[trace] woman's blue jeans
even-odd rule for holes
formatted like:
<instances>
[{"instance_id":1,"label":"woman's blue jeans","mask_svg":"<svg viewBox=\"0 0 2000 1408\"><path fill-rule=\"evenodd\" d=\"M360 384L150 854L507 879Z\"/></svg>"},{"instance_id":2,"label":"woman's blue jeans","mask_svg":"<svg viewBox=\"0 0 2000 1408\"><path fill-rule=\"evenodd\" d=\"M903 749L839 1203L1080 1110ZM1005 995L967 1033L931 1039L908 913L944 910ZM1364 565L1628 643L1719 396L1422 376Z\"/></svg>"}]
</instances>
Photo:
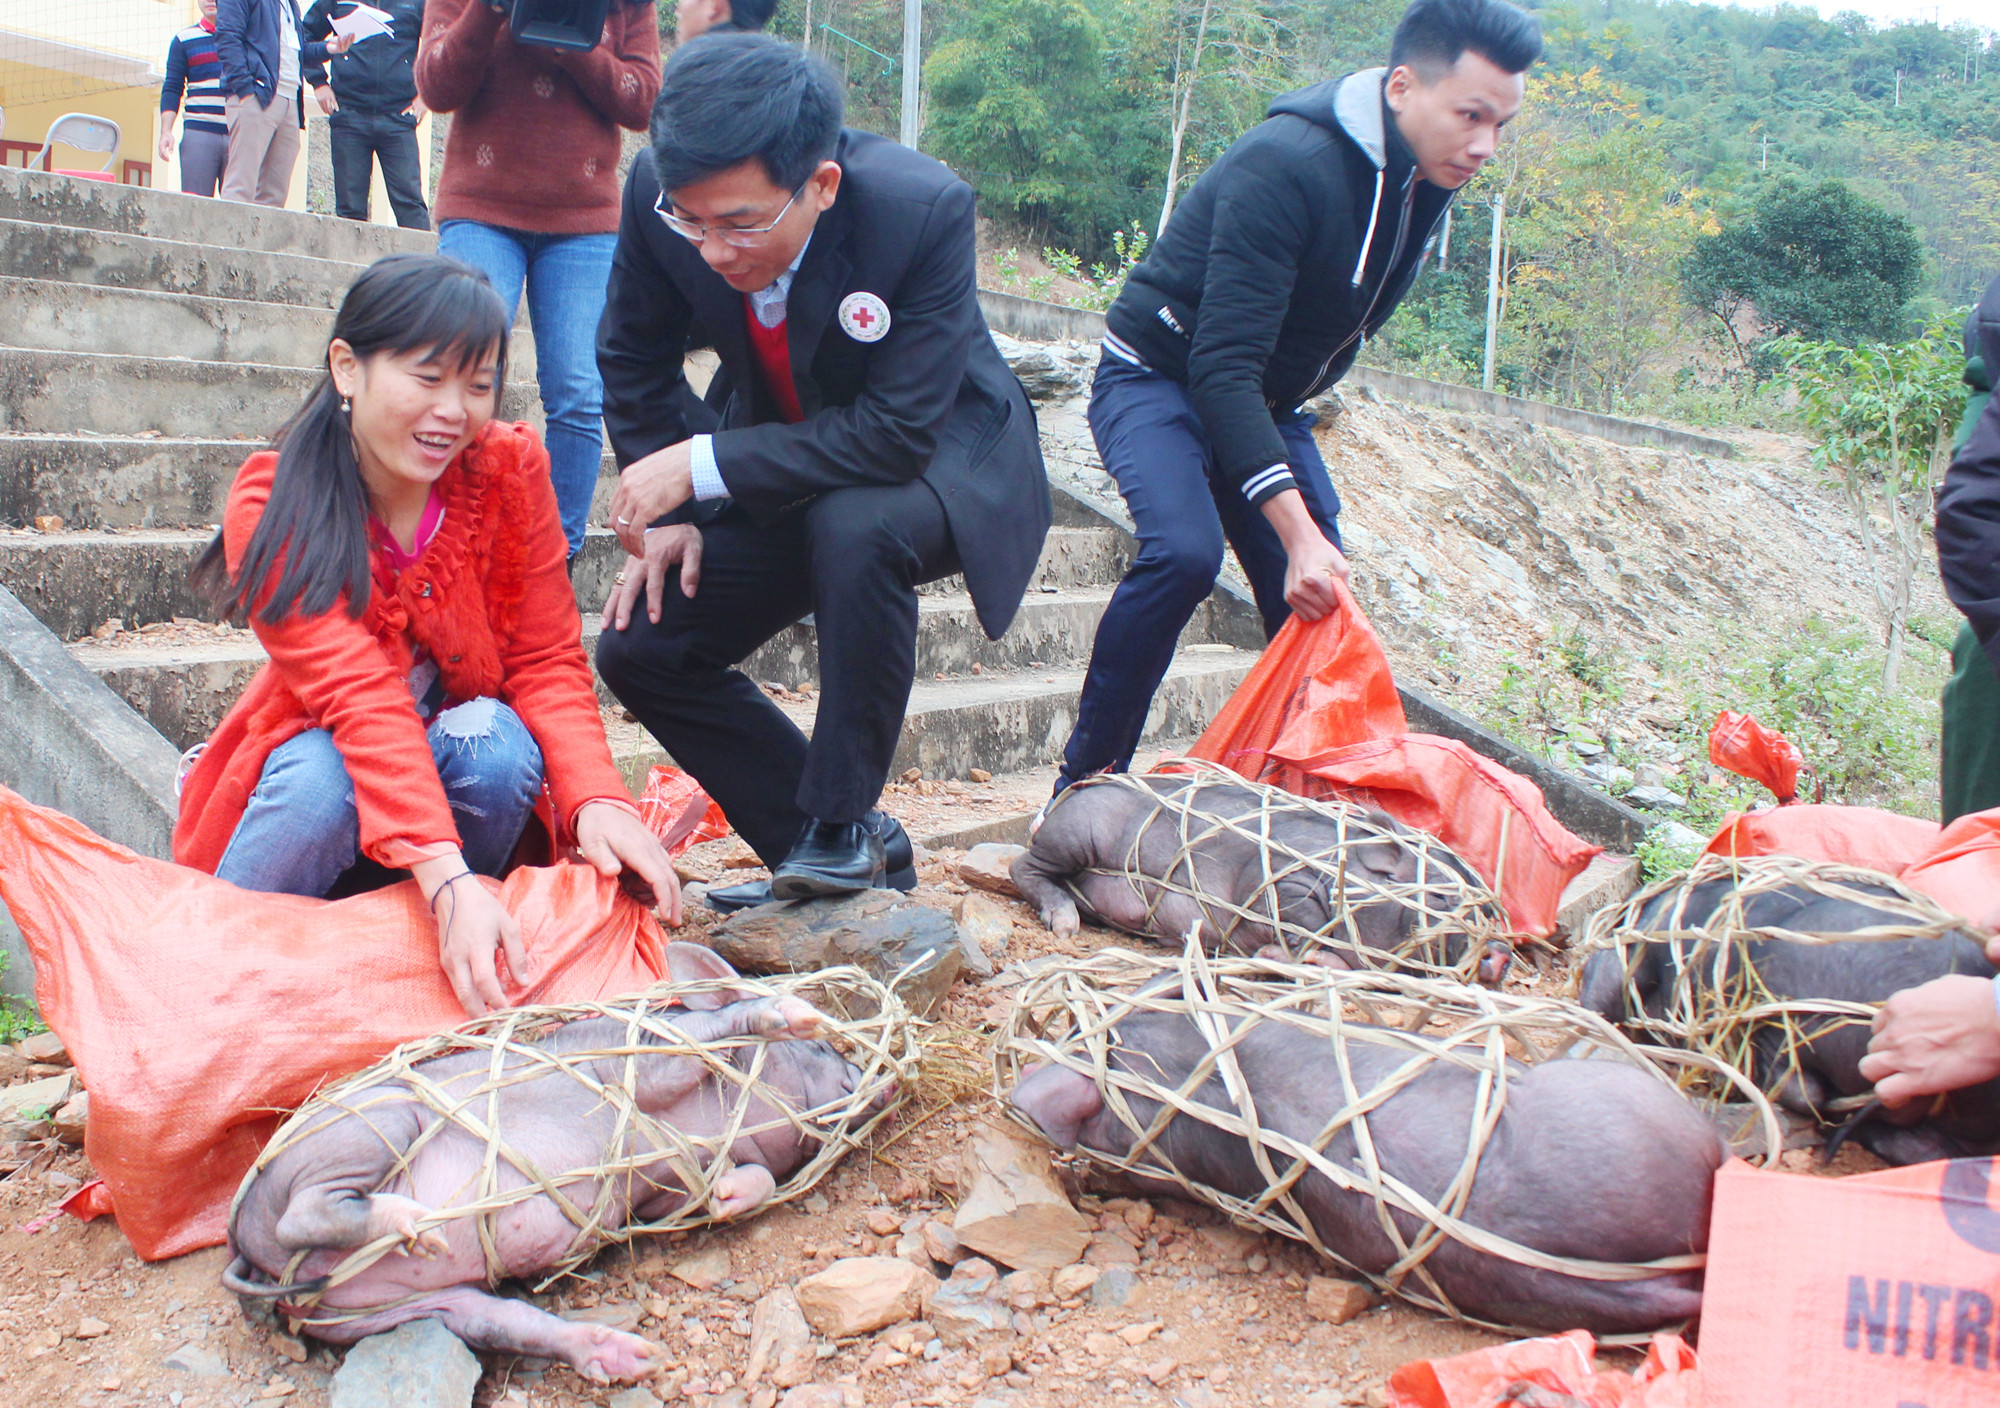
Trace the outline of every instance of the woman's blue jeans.
<instances>
[{"instance_id":1,"label":"woman's blue jeans","mask_svg":"<svg viewBox=\"0 0 2000 1408\"><path fill-rule=\"evenodd\" d=\"M554 235L515 230L468 220L447 220L440 227L439 252L484 272L502 297L511 323L517 312L525 282L536 355L539 387L546 416L545 438L551 462L551 477L571 555L581 550L603 454L602 385L596 361L595 343L617 237L613 234Z\"/></svg>"},{"instance_id":2,"label":"woman's blue jeans","mask_svg":"<svg viewBox=\"0 0 2000 1408\"><path fill-rule=\"evenodd\" d=\"M315 728L294 737L272 751L217 871L217 877L248 890L322 897L361 859L353 784L330 731ZM427 729L433 760L454 816L467 866L479 875L497 876L508 862L542 790L543 758L534 737L513 709L490 698L480 698L441 712Z\"/></svg>"}]
</instances>

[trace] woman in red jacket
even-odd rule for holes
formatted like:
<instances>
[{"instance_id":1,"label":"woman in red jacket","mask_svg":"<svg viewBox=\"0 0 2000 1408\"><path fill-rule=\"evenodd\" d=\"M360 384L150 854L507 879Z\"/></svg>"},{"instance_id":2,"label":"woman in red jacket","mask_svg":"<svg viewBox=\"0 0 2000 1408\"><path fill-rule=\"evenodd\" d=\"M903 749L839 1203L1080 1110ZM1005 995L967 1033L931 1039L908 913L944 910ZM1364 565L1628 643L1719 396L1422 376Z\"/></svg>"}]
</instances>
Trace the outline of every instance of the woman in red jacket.
<instances>
[{"instance_id":1,"label":"woman in red jacket","mask_svg":"<svg viewBox=\"0 0 2000 1408\"><path fill-rule=\"evenodd\" d=\"M251 890L313 895L364 888L385 869L411 871L434 912L445 973L470 1014L505 1005L495 950L518 984L527 974L517 929L491 892L472 877L502 873L546 787L556 836L607 875L628 869L652 888L671 924L680 922L678 885L665 852L641 820L609 752L586 659L545 452L531 427L492 419L504 372L507 313L483 274L439 255L387 256L361 275L343 299L328 348L328 374L267 450L247 459L231 489L222 529L194 568L194 579L230 617L249 620L270 658L188 771L175 836L175 859Z\"/></svg>"}]
</instances>

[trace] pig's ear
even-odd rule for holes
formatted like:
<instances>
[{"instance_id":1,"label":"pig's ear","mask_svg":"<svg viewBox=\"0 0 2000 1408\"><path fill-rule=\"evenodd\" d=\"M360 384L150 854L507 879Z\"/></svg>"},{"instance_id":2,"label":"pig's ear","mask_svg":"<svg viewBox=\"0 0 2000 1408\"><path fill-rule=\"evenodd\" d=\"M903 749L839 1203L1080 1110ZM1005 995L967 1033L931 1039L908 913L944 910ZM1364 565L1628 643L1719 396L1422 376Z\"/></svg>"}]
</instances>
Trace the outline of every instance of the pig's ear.
<instances>
[{"instance_id":1,"label":"pig's ear","mask_svg":"<svg viewBox=\"0 0 2000 1408\"><path fill-rule=\"evenodd\" d=\"M721 956L705 946L687 942L675 942L667 945L665 951L671 980L676 983L691 983L719 980L726 981L741 976ZM681 1004L693 1010L712 1010L746 998L748 993L728 988L718 988L686 994Z\"/></svg>"}]
</instances>

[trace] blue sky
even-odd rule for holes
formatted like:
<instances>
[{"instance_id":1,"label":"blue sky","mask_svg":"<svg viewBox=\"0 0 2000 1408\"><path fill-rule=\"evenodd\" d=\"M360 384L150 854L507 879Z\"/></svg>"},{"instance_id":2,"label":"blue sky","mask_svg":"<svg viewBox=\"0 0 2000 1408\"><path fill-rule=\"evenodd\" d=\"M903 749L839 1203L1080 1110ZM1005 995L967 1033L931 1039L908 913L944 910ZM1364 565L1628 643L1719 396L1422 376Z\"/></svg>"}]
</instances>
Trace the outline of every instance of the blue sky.
<instances>
[{"instance_id":1,"label":"blue sky","mask_svg":"<svg viewBox=\"0 0 2000 1408\"><path fill-rule=\"evenodd\" d=\"M1826 17L1847 10L1858 11L1880 22L1919 20L1933 20L1946 25L1962 20L1988 29L2000 27L2000 5L1993 0L1910 0L1804 0L1808 6ZM1730 0L1748 9L1773 9L1771 3L1756 3L1752 0Z\"/></svg>"}]
</instances>

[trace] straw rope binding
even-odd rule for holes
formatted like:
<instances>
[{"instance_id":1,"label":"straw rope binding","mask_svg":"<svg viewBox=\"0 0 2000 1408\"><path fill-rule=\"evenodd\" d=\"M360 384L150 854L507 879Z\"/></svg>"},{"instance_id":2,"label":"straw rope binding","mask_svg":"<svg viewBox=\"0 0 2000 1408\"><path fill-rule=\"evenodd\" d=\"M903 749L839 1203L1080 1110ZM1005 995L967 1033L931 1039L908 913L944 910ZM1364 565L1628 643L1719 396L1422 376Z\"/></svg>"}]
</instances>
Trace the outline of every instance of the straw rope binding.
<instances>
[{"instance_id":1,"label":"straw rope binding","mask_svg":"<svg viewBox=\"0 0 2000 1408\"><path fill-rule=\"evenodd\" d=\"M996 1095L1010 1090L1031 1064L1054 1063L1090 1078L1134 1140L1125 1155L1079 1147L1079 1157L1108 1169L1173 1183L1235 1219L1308 1244L1322 1256L1390 1293L1458 1319L1515 1334L1539 1331L1480 1320L1458 1309L1425 1268L1426 1257L1447 1239L1523 1265L1579 1278L1621 1282L1701 1267L1706 1257L1690 1254L1646 1263L1607 1263L1556 1256L1508 1240L1462 1219L1483 1153L1506 1105L1509 1072L1544 1061L1582 1057L1624 1061L1673 1086L1665 1066L1690 1065L1709 1070L1755 1106L1769 1157L1783 1146L1775 1113L1754 1088L1699 1054L1637 1045L1601 1019L1565 1003L1411 975L1333 971L1321 966L1206 955L1191 941L1177 958L1112 949L1033 977L1024 985L995 1050ZM1438 1063L1476 1073L1477 1093L1458 1170L1435 1200L1385 1170L1369 1127L1370 1114ZM1263 1023L1280 1023L1324 1043L1340 1082L1343 1105L1308 1142L1264 1126L1233 1049ZM1378 1273L1358 1267L1325 1244L1298 1200L1298 1183L1309 1171L1373 1199L1377 1221L1397 1252L1394 1263ZM1166 1128L1183 1117L1247 1141L1265 1187L1248 1199L1201 1183L1180 1171L1159 1145ZM1118 1023L1137 1013L1177 1014L1193 1021L1209 1051L1178 1086L1165 1085L1115 1057ZM1389 1076L1366 1091L1358 1089L1349 1049L1353 1041L1389 1048L1405 1057ZM1197 1094L1211 1078L1220 1078L1233 1109L1208 1105ZM1355 1141L1351 1162L1327 1149L1342 1132ZM1158 1104L1158 1113L1146 1119L1132 1105L1133 1095ZM1407 1237L1393 1213L1414 1218L1419 1230ZM1015 1117L1040 1139L1041 1131L1016 1111Z\"/></svg>"},{"instance_id":2,"label":"straw rope binding","mask_svg":"<svg viewBox=\"0 0 2000 1408\"><path fill-rule=\"evenodd\" d=\"M1771 992L1758 974L1749 944L1770 940L1815 944L1939 939L1965 922L1888 876L1854 867L1782 856L1734 857L1704 855L1689 872L1652 883L1620 905L1607 906L1589 919L1578 947L1576 970L1580 983L1589 960L1598 952L1616 952L1623 966L1624 1027L1653 1040L1683 1047L1755 1079L1769 1093L1789 1082L1799 1089L1799 1049L1841 1027L1872 1024L1880 1004L1821 998L1782 997ZM1891 921L1849 932L1819 933L1750 922L1747 912L1757 899L1782 891L1801 891L1827 899L1848 900L1889 916ZM1699 888L1712 883L1728 886L1711 914L1698 923L1687 918ZM1640 987L1641 972L1649 955L1661 959L1669 980L1649 997ZM1827 1102L1822 1112L1840 1113L1868 1103L1866 1094Z\"/></svg>"},{"instance_id":3,"label":"straw rope binding","mask_svg":"<svg viewBox=\"0 0 2000 1408\"><path fill-rule=\"evenodd\" d=\"M1094 787L1123 788L1147 811L1117 867L1092 867L1064 883L1088 912L1079 876L1091 874L1127 880L1145 903L1143 922L1131 931L1177 944L1187 926L1162 918L1161 907L1173 896L1192 902L1200 916L1202 940L1209 949L1253 953L1269 944L1302 962L1323 954L1342 966L1413 971L1471 981L1488 942L1509 941L1505 907L1469 866L1438 839L1420 830L1399 826L1360 804L1313 799L1250 781L1213 762L1176 758L1151 775L1105 774L1082 779L1064 792L1065 799ZM1254 847L1261 870L1256 885L1238 902L1218 893L1216 880L1240 881L1237 871L1220 878L1212 853L1232 839ZM1392 947L1373 947L1362 935L1362 921L1380 907L1408 915L1406 930ZM1280 886L1308 892L1325 905L1326 921L1309 928L1286 914ZM1164 867L1141 864L1147 848L1164 842L1171 859ZM1311 834L1316 848L1304 852L1282 838L1286 832Z\"/></svg>"},{"instance_id":4,"label":"straw rope binding","mask_svg":"<svg viewBox=\"0 0 2000 1408\"><path fill-rule=\"evenodd\" d=\"M269 1163L332 1116L417 1101L434 1117L395 1161L377 1191L406 1176L421 1150L448 1130L463 1132L484 1146L479 1168L460 1196L417 1222L417 1232L474 1217L490 1285L506 1275L497 1245L496 1221L508 1208L545 1195L575 1230L568 1249L539 1285L547 1286L609 1246L644 1236L708 1224L715 1182L732 1167L727 1152L737 1139L790 1128L815 1151L776 1191L767 1206L803 1197L850 1149L862 1146L908 1095L921 1061L919 1029L894 991L856 967L840 967L807 974L664 983L616 1000L508 1009L398 1048L380 1062L318 1093L281 1126L237 1191L237 1204ZM755 1035L696 1041L671 1019L690 996L710 992L740 993L745 998L796 996L812 1004L824 1017L819 1034L861 1072L850 1093L809 1109L792 1109L762 1078L774 1040ZM599 1155L574 1167L545 1167L512 1143L496 1118L502 1091L554 1075L583 1087L594 1110L608 1105L615 1115ZM710 1135L694 1135L646 1113L638 1105L639 1057L698 1059L718 1089L722 1127ZM648 1184L682 1187L688 1196L663 1218L611 1227L605 1221L620 1197ZM287 1298L292 1305L317 1306L322 1296L407 1242L388 1235L355 1249L335 1267L318 1293ZM547 1039L570 1023L608 1017L623 1027L616 1039L587 1049L556 1049ZM484 1077L440 1082L425 1072L424 1062L465 1053L488 1054ZM380 1312L378 1306L365 1310L325 1310L296 1320L308 1327ZM282 1280L292 1282L307 1253L298 1254Z\"/></svg>"}]
</instances>

